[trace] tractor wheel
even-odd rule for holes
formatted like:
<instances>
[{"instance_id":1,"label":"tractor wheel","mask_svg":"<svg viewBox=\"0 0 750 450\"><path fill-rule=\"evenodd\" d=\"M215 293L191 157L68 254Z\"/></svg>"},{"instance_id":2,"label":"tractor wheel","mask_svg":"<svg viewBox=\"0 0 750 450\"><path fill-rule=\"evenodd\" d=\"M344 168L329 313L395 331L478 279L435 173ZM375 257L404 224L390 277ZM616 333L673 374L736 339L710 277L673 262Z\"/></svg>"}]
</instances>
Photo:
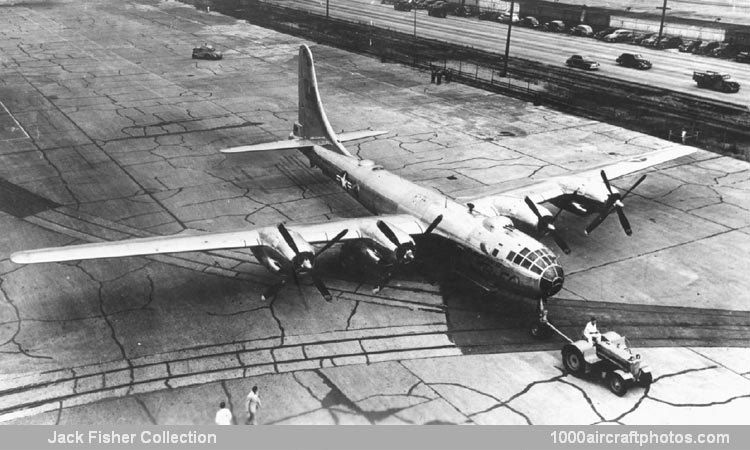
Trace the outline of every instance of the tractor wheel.
<instances>
[{"instance_id":1,"label":"tractor wheel","mask_svg":"<svg viewBox=\"0 0 750 450\"><path fill-rule=\"evenodd\" d=\"M586 370L586 362L582 353L575 345L566 345L562 351L563 364L566 370L573 375L580 376L584 374Z\"/></svg>"},{"instance_id":2,"label":"tractor wheel","mask_svg":"<svg viewBox=\"0 0 750 450\"><path fill-rule=\"evenodd\" d=\"M628 389L628 387L624 379L620 375L615 372L610 372L607 376L607 383L610 390L615 394L620 397L624 396Z\"/></svg>"},{"instance_id":3,"label":"tractor wheel","mask_svg":"<svg viewBox=\"0 0 750 450\"><path fill-rule=\"evenodd\" d=\"M551 333L551 329L544 323L538 320L534 320L531 324L529 328L529 334L534 338L538 340L543 340L548 338Z\"/></svg>"},{"instance_id":4,"label":"tractor wheel","mask_svg":"<svg viewBox=\"0 0 750 450\"><path fill-rule=\"evenodd\" d=\"M653 377L651 373L649 372L641 375L639 379L639 384L645 388L648 388L653 381Z\"/></svg>"}]
</instances>

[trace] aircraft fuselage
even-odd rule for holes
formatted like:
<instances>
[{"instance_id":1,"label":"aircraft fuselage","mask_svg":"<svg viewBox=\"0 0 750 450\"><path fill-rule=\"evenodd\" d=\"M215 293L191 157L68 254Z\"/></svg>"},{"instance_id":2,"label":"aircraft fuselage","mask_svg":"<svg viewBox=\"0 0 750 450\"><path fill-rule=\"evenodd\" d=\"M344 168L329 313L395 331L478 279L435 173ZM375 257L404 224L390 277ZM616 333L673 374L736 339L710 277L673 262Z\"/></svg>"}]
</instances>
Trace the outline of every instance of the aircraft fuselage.
<instances>
[{"instance_id":1,"label":"aircraft fuselage","mask_svg":"<svg viewBox=\"0 0 750 450\"><path fill-rule=\"evenodd\" d=\"M459 261L464 266L469 266L467 272L479 274L489 287L509 289L529 295L547 297L555 294L562 288L563 272L554 254L541 243L515 228L510 220L502 216L490 217L474 211L435 191L418 185L386 170L371 161L357 159L316 146L304 151L313 166L320 168L324 174L336 182L368 210L377 215L407 213L428 224L441 214L443 219L433 233L449 238L461 248Z\"/></svg>"}]
</instances>

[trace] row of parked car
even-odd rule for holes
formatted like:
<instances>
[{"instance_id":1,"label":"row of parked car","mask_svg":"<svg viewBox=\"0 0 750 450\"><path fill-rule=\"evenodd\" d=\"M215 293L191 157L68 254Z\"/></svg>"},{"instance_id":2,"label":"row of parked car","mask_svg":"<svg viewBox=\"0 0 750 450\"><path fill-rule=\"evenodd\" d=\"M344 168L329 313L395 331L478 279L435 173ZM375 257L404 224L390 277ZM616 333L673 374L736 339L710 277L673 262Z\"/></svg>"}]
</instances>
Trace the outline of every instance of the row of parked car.
<instances>
[{"instance_id":1,"label":"row of parked car","mask_svg":"<svg viewBox=\"0 0 750 450\"><path fill-rule=\"evenodd\" d=\"M446 17L448 13L460 16L477 16L481 20L491 20L505 23L512 22L517 25L544 31L566 33L577 36L590 37L607 42L618 42L627 43L660 49L676 49L680 51L703 55L726 58L734 58L737 62L750 63L750 52L737 45L729 43L716 41L707 41L696 39L684 39L678 36L663 35L660 39L656 32L641 32L625 29L611 28L595 31L590 25L580 24L570 27L561 20L554 20L543 23L533 16L527 16L520 19L516 13L512 16L507 12L480 10L473 6L463 6L453 7L443 0L381 0L382 3L392 3L397 10L427 9L430 15L441 17Z\"/></svg>"}]
</instances>

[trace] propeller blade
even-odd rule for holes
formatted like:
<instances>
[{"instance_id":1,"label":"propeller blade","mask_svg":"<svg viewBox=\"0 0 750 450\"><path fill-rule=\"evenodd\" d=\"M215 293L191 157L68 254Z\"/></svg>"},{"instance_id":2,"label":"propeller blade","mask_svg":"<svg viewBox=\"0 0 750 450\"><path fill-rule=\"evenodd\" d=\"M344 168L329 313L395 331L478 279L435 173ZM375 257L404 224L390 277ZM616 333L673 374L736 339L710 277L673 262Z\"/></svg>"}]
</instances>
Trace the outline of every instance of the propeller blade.
<instances>
[{"instance_id":1,"label":"propeller blade","mask_svg":"<svg viewBox=\"0 0 750 450\"><path fill-rule=\"evenodd\" d=\"M400 242L398 240L396 236L389 226L384 222L382 220L378 220L376 224L380 230L396 247L400 246Z\"/></svg>"},{"instance_id":2,"label":"propeller blade","mask_svg":"<svg viewBox=\"0 0 750 450\"><path fill-rule=\"evenodd\" d=\"M279 291L285 284L287 280L283 277L281 280L268 288L261 296L261 301L266 301L275 297Z\"/></svg>"},{"instance_id":3,"label":"propeller blade","mask_svg":"<svg viewBox=\"0 0 750 450\"><path fill-rule=\"evenodd\" d=\"M312 278L314 284L320 293L327 302L332 302L332 296L330 292L320 278L319 278L313 273Z\"/></svg>"},{"instance_id":4,"label":"propeller blade","mask_svg":"<svg viewBox=\"0 0 750 450\"><path fill-rule=\"evenodd\" d=\"M610 208L606 209L598 216L587 226L585 230L585 234L589 234L596 228L604 221L611 211Z\"/></svg>"},{"instance_id":5,"label":"propeller blade","mask_svg":"<svg viewBox=\"0 0 750 450\"><path fill-rule=\"evenodd\" d=\"M644 174L627 190L623 196L622 194L621 200L624 200L630 193L632 191L640 184L643 182L646 177L646 174Z\"/></svg>"},{"instance_id":6,"label":"propeller blade","mask_svg":"<svg viewBox=\"0 0 750 450\"><path fill-rule=\"evenodd\" d=\"M568 254L572 251L556 230L555 231L551 231L551 235L556 244L562 249L565 254Z\"/></svg>"},{"instance_id":7,"label":"propeller blade","mask_svg":"<svg viewBox=\"0 0 750 450\"><path fill-rule=\"evenodd\" d=\"M277 228L286 242L290 248L294 251L295 255L298 255L299 253L298 247L297 247L295 242L286 228L281 222Z\"/></svg>"},{"instance_id":8,"label":"propeller blade","mask_svg":"<svg viewBox=\"0 0 750 450\"><path fill-rule=\"evenodd\" d=\"M315 255L317 257L339 241L347 234L348 230L349 229L344 229L332 239L325 244Z\"/></svg>"},{"instance_id":9,"label":"propeller blade","mask_svg":"<svg viewBox=\"0 0 750 450\"><path fill-rule=\"evenodd\" d=\"M629 222L625 215L623 210L621 206L616 206L615 210L616 210L620 223L625 232L628 236L632 235L632 230Z\"/></svg>"},{"instance_id":10,"label":"propeller blade","mask_svg":"<svg viewBox=\"0 0 750 450\"><path fill-rule=\"evenodd\" d=\"M423 234L427 235L431 233L439 224L443 219L443 215L441 214L442 215L438 215L428 227Z\"/></svg>"},{"instance_id":11,"label":"propeller blade","mask_svg":"<svg viewBox=\"0 0 750 450\"><path fill-rule=\"evenodd\" d=\"M610 197L613 193L610 183L608 179L604 170L603 169L600 173L601 176L610 195Z\"/></svg>"},{"instance_id":12,"label":"propeller blade","mask_svg":"<svg viewBox=\"0 0 750 450\"><path fill-rule=\"evenodd\" d=\"M539 211L536 204L527 196L524 199L525 202L535 215L537 218L541 220L542 216Z\"/></svg>"}]
</instances>

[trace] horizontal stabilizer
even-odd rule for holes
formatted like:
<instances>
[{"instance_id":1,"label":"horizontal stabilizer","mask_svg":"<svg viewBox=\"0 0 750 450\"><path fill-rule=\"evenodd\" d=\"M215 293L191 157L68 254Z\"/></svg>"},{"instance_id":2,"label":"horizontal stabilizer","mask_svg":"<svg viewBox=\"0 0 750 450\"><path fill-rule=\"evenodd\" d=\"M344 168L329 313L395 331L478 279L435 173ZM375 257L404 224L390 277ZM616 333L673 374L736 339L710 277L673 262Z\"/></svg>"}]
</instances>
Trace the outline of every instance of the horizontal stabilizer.
<instances>
[{"instance_id":1,"label":"horizontal stabilizer","mask_svg":"<svg viewBox=\"0 0 750 450\"><path fill-rule=\"evenodd\" d=\"M350 132L337 134L336 136L340 142L344 142L372 137L388 133L386 131L372 130L363 130L361 131Z\"/></svg>"},{"instance_id":2,"label":"horizontal stabilizer","mask_svg":"<svg viewBox=\"0 0 750 450\"><path fill-rule=\"evenodd\" d=\"M265 143L233 147L220 150L223 153L239 153L248 152L271 151L275 150L298 149L311 147L315 145L314 141L302 139L289 139L287 140L277 141Z\"/></svg>"}]
</instances>

